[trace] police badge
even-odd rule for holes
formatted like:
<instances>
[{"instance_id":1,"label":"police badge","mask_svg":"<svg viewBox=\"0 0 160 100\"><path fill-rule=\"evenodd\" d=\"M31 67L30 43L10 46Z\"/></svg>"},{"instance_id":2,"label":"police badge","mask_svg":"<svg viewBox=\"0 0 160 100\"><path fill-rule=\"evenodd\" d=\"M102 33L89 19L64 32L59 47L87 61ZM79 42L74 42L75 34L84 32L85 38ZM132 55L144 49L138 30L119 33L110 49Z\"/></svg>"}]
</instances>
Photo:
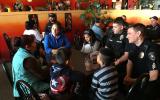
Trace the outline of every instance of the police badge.
<instances>
[{"instance_id":1,"label":"police badge","mask_svg":"<svg viewBox=\"0 0 160 100\"><path fill-rule=\"evenodd\" d=\"M154 62L152 65L152 66L153 71L156 67L156 64Z\"/></svg>"},{"instance_id":2,"label":"police badge","mask_svg":"<svg viewBox=\"0 0 160 100\"><path fill-rule=\"evenodd\" d=\"M149 58L152 62L153 60L152 69L154 70L156 68L155 59L156 61L155 53L154 52L150 52L148 55Z\"/></svg>"},{"instance_id":3,"label":"police badge","mask_svg":"<svg viewBox=\"0 0 160 100\"><path fill-rule=\"evenodd\" d=\"M124 35L120 35L120 40L123 40L124 39Z\"/></svg>"},{"instance_id":4,"label":"police badge","mask_svg":"<svg viewBox=\"0 0 160 100\"><path fill-rule=\"evenodd\" d=\"M144 58L144 52L140 52L139 55L140 60L141 59Z\"/></svg>"}]
</instances>

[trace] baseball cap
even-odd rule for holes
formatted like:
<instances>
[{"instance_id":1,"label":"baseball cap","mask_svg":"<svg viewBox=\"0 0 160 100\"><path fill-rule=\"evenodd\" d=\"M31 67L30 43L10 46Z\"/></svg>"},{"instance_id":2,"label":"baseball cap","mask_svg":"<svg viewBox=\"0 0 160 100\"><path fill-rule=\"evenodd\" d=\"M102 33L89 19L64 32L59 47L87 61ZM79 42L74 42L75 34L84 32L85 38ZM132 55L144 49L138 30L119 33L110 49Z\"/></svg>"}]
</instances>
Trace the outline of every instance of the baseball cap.
<instances>
[{"instance_id":1,"label":"baseball cap","mask_svg":"<svg viewBox=\"0 0 160 100\"><path fill-rule=\"evenodd\" d=\"M150 19L153 19L158 20L158 17L156 16L152 16L154 17L150 17Z\"/></svg>"}]
</instances>

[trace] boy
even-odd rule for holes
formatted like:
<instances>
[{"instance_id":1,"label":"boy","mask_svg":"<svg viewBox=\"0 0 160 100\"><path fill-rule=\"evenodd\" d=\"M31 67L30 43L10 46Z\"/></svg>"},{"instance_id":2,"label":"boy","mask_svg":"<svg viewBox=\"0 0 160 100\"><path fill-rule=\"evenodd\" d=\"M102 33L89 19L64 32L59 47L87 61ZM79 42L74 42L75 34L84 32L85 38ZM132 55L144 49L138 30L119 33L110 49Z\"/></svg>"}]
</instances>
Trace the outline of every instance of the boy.
<instances>
[{"instance_id":1,"label":"boy","mask_svg":"<svg viewBox=\"0 0 160 100\"><path fill-rule=\"evenodd\" d=\"M78 72L73 71L69 64L69 60L70 60L71 53L70 49L64 48L59 48L56 54L55 55L56 64L54 64L52 65L51 70L51 78L50 85L51 91L53 95L53 97L54 97L59 100L64 100L65 97L65 100L71 100L69 99L73 98L73 94L74 95L78 96L79 95L82 81L83 78L82 78L81 74L77 73ZM55 63L55 61L53 62Z\"/></svg>"},{"instance_id":2,"label":"boy","mask_svg":"<svg viewBox=\"0 0 160 100\"><path fill-rule=\"evenodd\" d=\"M100 67L96 72L95 71L92 79L91 88L92 92L94 96L91 97L92 100L113 100L117 94L118 92L118 82L117 84L118 80L117 75L118 74L114 66L112 66L112 64L114 61L114 53L108 48L101 48L99 52L97 58L97 62L100 66Z\"/></svg>"}]
</instances>

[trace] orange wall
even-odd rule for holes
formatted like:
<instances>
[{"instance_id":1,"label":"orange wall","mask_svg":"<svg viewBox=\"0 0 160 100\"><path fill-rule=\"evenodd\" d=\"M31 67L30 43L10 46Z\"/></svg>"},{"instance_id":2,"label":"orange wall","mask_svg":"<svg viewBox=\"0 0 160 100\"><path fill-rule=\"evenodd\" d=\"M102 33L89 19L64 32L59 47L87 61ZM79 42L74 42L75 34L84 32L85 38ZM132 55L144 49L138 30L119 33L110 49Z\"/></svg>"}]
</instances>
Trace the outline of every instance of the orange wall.
<instances>
[{"instance_id":1,"label":"orange wall","mask_svg":"<svg viewBox=\"0 0 160 100\"><path fill-rule=\"evenodd\" d=\"M78 30L84 29L83 23L80 19L79 17L82 12L81 10L77 11L52 11L30 12L13 12L9 13L5 12L0 13L0 44L2 47L0 49L0 58L10 59L9 58L9 56L7 47L2 36L3 31L4 32L8 33L9 36L12 37L23 35L22 34L25 28L25 21L28 20L28 14L38 14L38 15L40 30L42 33L44 30L44 28L48 20L48 13L56 13L58 21L62 23L63 27L65 26L65 13L72 13L72 31L67 33L66 33L72 43L73 39L73 35L72 34Z\"/></svg>"},{"instance_id":2,"label":"orange wall","mask_svg":"<svg viewBox=\"0 0 160 100\"><path fill-rule=\"evenodd\" d=\"M22 34L24 30L24 24L27 19L28 21L28 14L38 14L39 24L41 32L44 31L44 28L48 20L48 13L56 13L57 15L57 19L62 23L63 27L65 25L64 21L65 21L64 17L65 19L64 13L72 13L72 32L70 32L66 33L70 40L73 41L73 33L77 31L78 30L83 31L84 27L84 25L82 21L79 17L80 15L83 11L81 10L73 10L69 11L59 11L51 12L53 11L31 12L16 12L6 13L4 12L0 13L0 46L1 44L0 53L0 58L4 58L8 59L9 57L8 50L3 38L2 39L2 34L3 32L7 32L11 37L18 36L22 35ZM150 17L153 15L160 16L159 10L107 10L107 14L104 16L109 17L115 18L115 17L123 15L123 14L127 16L127 22L131 23L135 23L140 22L147 25L148 24L150 23L149 18ZM102 13L104 11L103 9Z\"/></svg>"}]
</instances>

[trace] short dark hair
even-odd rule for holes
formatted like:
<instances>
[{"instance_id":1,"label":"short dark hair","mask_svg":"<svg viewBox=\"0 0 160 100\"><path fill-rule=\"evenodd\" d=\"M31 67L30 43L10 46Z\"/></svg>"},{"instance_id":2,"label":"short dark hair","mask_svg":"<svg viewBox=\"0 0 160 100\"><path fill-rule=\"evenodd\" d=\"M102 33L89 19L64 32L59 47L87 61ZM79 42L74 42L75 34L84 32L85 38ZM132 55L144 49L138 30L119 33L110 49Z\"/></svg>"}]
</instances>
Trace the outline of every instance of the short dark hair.
<instances>
[{"instance_id":1,"label":"short dark hair","mask_svg":"<svg viewBox=\"0 0 160 100\"><path fill-rule=\"evenodd\" d=\"M121 25L124 25L124 21L125 22L123 18L121 17L117 17L113 22L113 23L117 23Z\"/></svg>"},{"instance_id":2,"label":"short dark hair","mask_svg":"<svg viewBox=\"0 0 160 100\"><path fill-rule=\"evenodd\" d=\"M25 23L25 27L27 30L34 29L34 25L37 24L33 21L26 21Z\"/></svg>"},{"instance_id":3,"label":"short dark hair","mask_svg":"<svg viewBox=\"0 0 160 100\"><path fill-rule=\"evenodd\" d=\"M71 56L71 50L67 48L62 47L60 48L59 48L55 56L57 63L63 65L61 64L65 64L65 61L69 60Z\"/></svg>"},{"instance_id":4,"label":"short dark hair","mask_svg":"<svg viewBox=\"0 0 160 100\"><path fill-rule=\"evenodd\" d=\"M31 45L35 40L35 36L33 35L22 35L21 40L21 47L24 48L25 48L26 45L32 46Z\"/></svg>"},{"instance_id":5,"label":"short dark hair","mask_svg":"<svg viewBox=\"0 0 160 100\"><path fill-rule=\"evenodd\" d=\"M145 35L146 29L145 25L141 23L138 23L129 27L132 28L136 31L140 31L142 36L144 37Z\"/></svg>"},{"instance_id":6,"label":"short dark hair","mask_svg":"<svg viewBox=\"0 0 160 100\"><path fill-rule=\"evenodd\" d=\"M114 54L113 50L112 50L108 48L101 48L99 52L100 54L100 58L103 63L103 64L107 65L111 65L113 62L115 58L115 54Z\"/></svg>"}]
</instances>

